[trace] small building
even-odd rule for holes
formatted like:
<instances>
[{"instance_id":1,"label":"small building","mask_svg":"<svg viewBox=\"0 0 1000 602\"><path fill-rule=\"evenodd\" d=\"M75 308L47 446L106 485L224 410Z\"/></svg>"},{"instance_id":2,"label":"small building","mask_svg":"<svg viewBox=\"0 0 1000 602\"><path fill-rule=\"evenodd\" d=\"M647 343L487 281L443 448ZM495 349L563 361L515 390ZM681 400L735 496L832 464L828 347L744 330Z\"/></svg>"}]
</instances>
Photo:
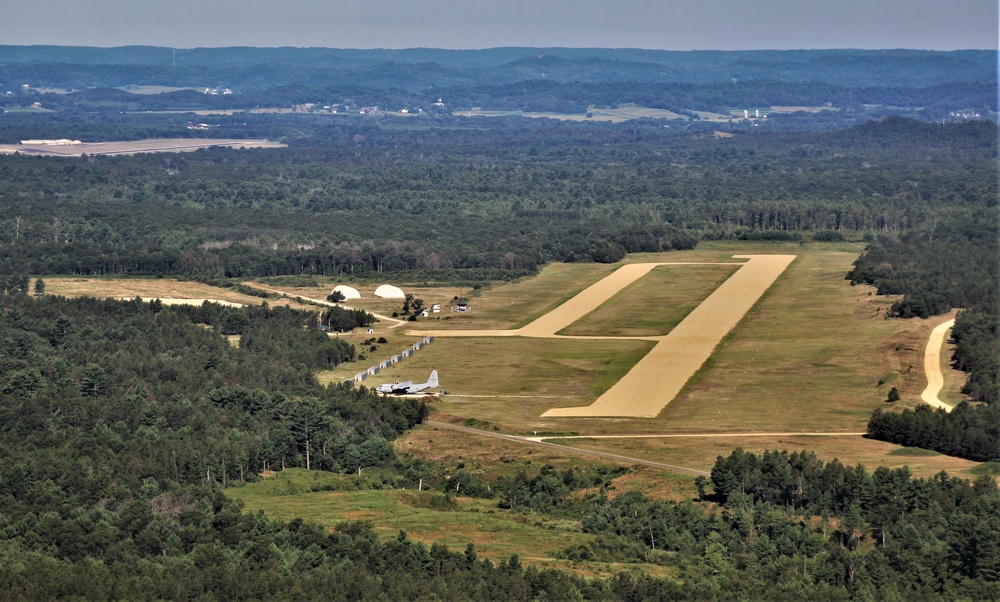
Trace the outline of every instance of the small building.
<instances>
[{"instance_id":1,"label":"small building","mask_svg":"<svg viewBox=\"0 0 1000 602\"><path fill-rule=\"evenodd\" d=\"M431 305L430 310L433 313L440 313L441 309L441 305L440 303L436 303Z\"/></svg>"}]
</instances>

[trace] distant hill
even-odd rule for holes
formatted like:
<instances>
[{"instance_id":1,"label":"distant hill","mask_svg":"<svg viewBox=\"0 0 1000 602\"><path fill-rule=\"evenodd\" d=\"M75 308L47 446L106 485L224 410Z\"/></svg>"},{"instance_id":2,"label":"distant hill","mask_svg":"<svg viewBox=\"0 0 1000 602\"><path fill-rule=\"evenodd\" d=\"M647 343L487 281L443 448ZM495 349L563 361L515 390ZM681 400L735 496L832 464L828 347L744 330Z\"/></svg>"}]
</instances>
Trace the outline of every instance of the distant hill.
<instances>
[{"instance_id":1,"label":"distant hill","mask_svg":"<svg viewBox=\"0 0 1000 602\"><path fill-rule=\"evenodd\" d=\"M713 112L715 121L742 117L745 109L778 114L803 109L803 116L782 119L787 127L815 127L817 123L850 125L875 116L904 115L927 120L995 117L997 100L997 52L988 50L942 51L906 50L682 51L584 48L536 48L367 50L314 48L211 48L179 49L145 46L110 48L42 46L0 46L0 108L42 108L60 111L248 110L253 108L338 107L357 113L376 106L380 110L441 113L478 108L482 110L584 115L591 108L644 107L667 110L694 120ZM106 90L116 88L130 93L115 94Z\"/></svg>"}]
</instances>

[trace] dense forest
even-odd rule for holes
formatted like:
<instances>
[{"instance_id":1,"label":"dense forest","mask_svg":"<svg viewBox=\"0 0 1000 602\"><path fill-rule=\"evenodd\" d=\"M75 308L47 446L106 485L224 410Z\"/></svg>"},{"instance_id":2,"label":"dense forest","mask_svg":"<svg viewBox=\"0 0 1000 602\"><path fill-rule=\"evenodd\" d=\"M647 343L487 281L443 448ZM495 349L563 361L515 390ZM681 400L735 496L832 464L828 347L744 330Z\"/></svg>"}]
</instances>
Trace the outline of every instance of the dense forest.
<instances>
[{"instance_id":1,"label":"dense forest","mask_svg":"<svg viewBox=\"0 0 1000 602\"><path fill-rule=\"evenodd\" d=\"M720 140L650 125L537 123L522 129L491 121L488 128L367 128L316 118L315 129L301 133L295 148L245 151L220 149L183 154L77 158L0 156L0 272L108 274L124 273L243 277L295 274L379 273L421 270L474 269L521 275L548 261L617 261L629 252L692 248L698 238L778 238L804 240L833 231L854 237L929 228L942 219L971 217L995 207L996 128L985 122L939 126L895 118L834 133L748 133ZM14 129L46 118L32 117L2 123ZM289 124L284 118L271 117L271 127Z\"/></svg>"}]
</instances>

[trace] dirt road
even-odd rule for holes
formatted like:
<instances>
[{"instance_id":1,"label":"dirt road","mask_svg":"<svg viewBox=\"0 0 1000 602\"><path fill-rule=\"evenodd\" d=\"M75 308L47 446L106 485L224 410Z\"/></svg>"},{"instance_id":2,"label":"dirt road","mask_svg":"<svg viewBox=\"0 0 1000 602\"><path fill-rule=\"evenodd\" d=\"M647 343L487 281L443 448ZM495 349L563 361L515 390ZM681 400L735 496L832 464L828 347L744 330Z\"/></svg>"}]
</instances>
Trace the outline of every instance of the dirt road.
<instances>
[{"instance_id":1,"label":"dirt road","mask_svg":"<svg viewBox=\"0 0 1000 602\"><path fill-rule=\"evenodd\" d=\"M425 425L456 430L482 436L503 439L529 445L553 448L563 451L581 455L585 455L614 460L630 464L637 464L677 472L702 476L710 476L709 472L666 464L603 452L580 449L543 441L533 438L490 432L447 423L432 421L426 421Z\"/></svg>"},{"instance_id":2,"label":"dirt road","mask_svg":"<svg viewBox=\"0 0 1000 602\"><path fill-rule=\"evenodd\" d=\"M275 293L291 299L307 303L313 303L331 307L342 307L342 304L338 304L328 301L306 297L277 289L255 282L247 282L248 285ZM369 311L367 312L381 321L388 322L391 328L398 328L407 322Z\"/></svg>"},{"instance_id":3,"label":"dirt road","mask_svg":"<svg viewBox=\"0 0 1000 602\"><path fill-rule=\"evenodd\" d=\"M944 380L941 368L940 354L947 332L954 326L954 320L949 320L937 326L931 333L924 355L924 367L928 382L927 386L920 395L922 401L936 408L941 408L949 412L954 408L939 399L938 395L944 384Z\"/></svg>"}]
</instances>

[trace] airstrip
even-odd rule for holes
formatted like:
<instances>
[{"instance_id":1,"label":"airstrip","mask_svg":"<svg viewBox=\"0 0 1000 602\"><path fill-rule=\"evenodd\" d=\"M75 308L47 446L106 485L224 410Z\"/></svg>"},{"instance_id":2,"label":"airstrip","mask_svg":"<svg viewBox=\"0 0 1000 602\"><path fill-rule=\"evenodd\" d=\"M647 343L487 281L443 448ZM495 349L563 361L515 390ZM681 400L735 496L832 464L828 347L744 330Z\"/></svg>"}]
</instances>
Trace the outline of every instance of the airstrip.
<instances>
[{"instance_id":1,"label":"airstrip","mask_svg":"<svg viewBox=\"0 0 1000 602\"><path fill-rule=\"evenodd\" d=\"M795 255L738 255L733 259L747 259L734 274L721 285L667 335L658 337L616 337L567 336L556 334L609 300L626 286L637 280L659 265L700 265L676 263L646 263L628 264L587 288L552 311L520 329L506 330L455 330L409 333L439 337L503 337L516 336L542 338L608 339L634 338L657 341L652 350L619 381L589 406L549 409L542 417L632 417L653 418L663 410L709 357L725 335L735 326L794 259Z\"/></svg>"}]
</instances>

